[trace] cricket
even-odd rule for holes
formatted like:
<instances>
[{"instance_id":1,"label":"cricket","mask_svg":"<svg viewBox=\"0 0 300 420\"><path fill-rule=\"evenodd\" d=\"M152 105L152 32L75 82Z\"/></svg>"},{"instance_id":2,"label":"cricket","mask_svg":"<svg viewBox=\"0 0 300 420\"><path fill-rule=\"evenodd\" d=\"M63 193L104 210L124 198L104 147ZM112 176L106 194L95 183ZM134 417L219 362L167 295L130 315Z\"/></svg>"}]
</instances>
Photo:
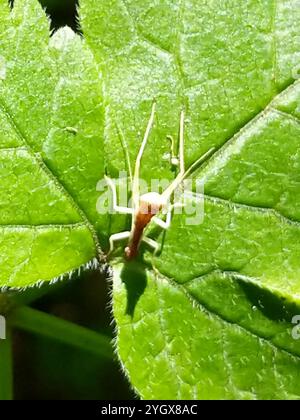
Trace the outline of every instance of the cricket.
<instances>
[{"instance_id":1,"label":"cricket","mask_svg":"<svg viewBox=\"0 0 300 420\"><path fill-rule=\"evenodd\" d=\"M178 202L171 203L171 199L174 192L191 173L207 158L212 154L215 148L212 148L197 160L185 171L184 152L184 111L182 110L180 114L179 139L179 156L177 160L173 155L173 144L172 147L172 162L179 166L179 171L175 178L165 190L161 193L153 191L140 195L139 179L142 157L151 132L154 122L156 107L156 102L153 102L151 113L141 145L136 159L135 164L131 187L132 195L132 207L127 207L119 206L117 202L117 192L115 184L113 180L107 176L105 176L106 181L112 193L112 207L115 212L121 214L129 214L132 216L131 223L131 230L116 233L111 235L109 239L109 255L113 252L116 242L128 239L128 243L124 251L126 260L133 260L138 254L141 242L145 243L154 250L154 254L160 251L160 246L158 242L150 238L145 235L145 230L151 221L166 231L170 227L173 209L180 206L184 206L184 203ZM159 217L160 214L165 216L165 220Z\"/></svg>"}]
</instances>

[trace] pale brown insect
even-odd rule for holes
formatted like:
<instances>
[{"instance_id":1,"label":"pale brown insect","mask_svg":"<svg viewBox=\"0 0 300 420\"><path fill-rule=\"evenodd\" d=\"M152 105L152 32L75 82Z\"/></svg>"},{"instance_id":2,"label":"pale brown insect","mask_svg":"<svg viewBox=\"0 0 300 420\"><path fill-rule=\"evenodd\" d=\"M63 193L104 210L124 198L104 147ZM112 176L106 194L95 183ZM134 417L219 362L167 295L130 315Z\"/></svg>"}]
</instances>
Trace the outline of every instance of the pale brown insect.
<instances>
[{"instance_id":1,"label":"pale brown insect","mask_svg":"<svg viewBox=\"0 0 300 420\"><path fill-rule=\"evenodd\" d=\"M132 208L119 206L117 204L117 196L116 187L112 179L106 176L105 178L109 187L111 188L112 194L113 210L119 213L132 215L131 230L117 233L110 236L109 242L110 248L109 254L113 251L115 242L118 241L128 239L128 244L125 249L125 255L126 259L131 260L137 256L141 241L143 241L157 252L160 248L159 244L154 240L145 236L144 231L151 221L155 223L163 229L168 229L171 222L172 209L177 206L182 206L182 203L176 203L170 204L170 199L173 193L190 173L215 150L211 149L197 160L186 170L184 163L184 112L182 111L180 115L179 146L179 171L176 177L166 189L160 194L156 192L149 192L140 196L139 179L140 166L142 157L154 120L156 104L153 103L151 114L139 152L136 159L134 173L132 181ZM166 221L156 216L160 213L166 214Z\"/></svg>"}]
</instances>

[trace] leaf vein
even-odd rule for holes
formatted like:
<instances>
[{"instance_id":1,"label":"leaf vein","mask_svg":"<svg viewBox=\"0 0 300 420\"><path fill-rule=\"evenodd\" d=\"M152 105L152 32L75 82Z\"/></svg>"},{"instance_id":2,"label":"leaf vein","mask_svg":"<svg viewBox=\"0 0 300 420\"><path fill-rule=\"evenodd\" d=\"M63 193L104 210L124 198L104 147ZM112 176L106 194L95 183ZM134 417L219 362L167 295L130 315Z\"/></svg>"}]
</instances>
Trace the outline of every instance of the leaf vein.
<instances>
[{"instance_id":1,"label":"leaf vein","mask_svg":"<svg viewBox=\"0 0 300 420\"><path fill-rule=\"evenodd\" d=\"M180 285L173 280L166 276L162 275L155 267L156 272L163 278L173 287L185 294L185 295L190 301L192 305L213 315L227 324L234 326L256 338L257 338L268 344L271 348L284 353L291 357L295 361L299 362L299 355L276 344L275 344L262 335L259 335L258 333L251 330L241 325L236 322L226 318L219 313L208 306L203 302L201 302L193 296L191 294L184 285Z\"/></svg>"},{"instance_id":2,"label":"leaf vein","mask_svg":"<svg viewBox=\"0 0 300 420\"><path fill-rule=\"evenodd\" d=\"M239 127L230 137L221 144L215 148L215 152L206 159L202 164L202 168L205 168L206 164L214 159L216 155L221 154L226 148L237 140L241 134L245 133L250 128L256 123L259 119L264 118L269 111L273 111L273 105L275 101L279 99L281 95L285 94L295 87L296 85L300 84L299 80L293 80L289 84L284 86L269 102L262 110L262 108L242 124ZM274 110L278 111L277 109Z\"/></svg>"},{"instance_id":3,"label":"leaf vein","mask_svg":"<svg viewBox=\"0 0 300 420\"><path fill-rule=\"evenodd\" d=\"M217 202L221 204L226 204L227 206L231 206L234 208L246 209L255 213L270 214L271 216L271 214L277 218L282 222L299 227L300 229L300 221L296 220L293 219L283 215L282 213L275 209L270 207L263 207L242 203L236 202L229 199L225 199L220 197L214 196L205 193L204 198L207 199L212 202Z\"/></svg>"},{"instance_id":4,"label":"leaf vein","mask_svg":"<svg viewBox=\"0 0 300 420\"><path fill-rule=\"evenodd\" d=\"M57 229L69 229L81 227L85 227L87 228L86 224L83 222L77 222L79 223L61 224L42 224L38 225L26 224L19 224L21 225L13 224L0 224L0 229L34 229L46 229L50 228Z\"/></svg>"},{"instance_id":5,"label":"leaf vein","mask_svg":"<svg viewBox=\"0 0 300 420\"><path fill-rule=\"evenodd\" d=\"M97 234L93 226L84 210L83 210L75 200L72 195L67 189L65 185L60 182L55 174L46 163L43 159L40 154L35 152L10 111L3 98L4 97L0 97L0 107L2 111L6 117L11 126L14 130L30 154L34 159L42 171L54 182L57 187L65 197L80 215L83 221L89 230L92 236L97 252L97 257L101 259L102 253L98 239Z\"/></svg>"}]
</instances>

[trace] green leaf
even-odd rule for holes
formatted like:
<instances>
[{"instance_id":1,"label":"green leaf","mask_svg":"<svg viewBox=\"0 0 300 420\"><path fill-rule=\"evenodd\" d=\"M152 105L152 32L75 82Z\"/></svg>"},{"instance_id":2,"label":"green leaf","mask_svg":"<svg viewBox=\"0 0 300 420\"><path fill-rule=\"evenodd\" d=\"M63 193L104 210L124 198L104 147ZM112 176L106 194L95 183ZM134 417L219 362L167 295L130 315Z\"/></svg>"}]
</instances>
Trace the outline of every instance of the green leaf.
<instances>
[{"instance_id":1,"label":"green leaf","mask_svg":"<svg viewBox=\"0 0 300 420\"><path fill-rule=\"evenodd\" d=\"M131 380L143 398L182 399L286 399L299 398L299 381L300 349L299 342L292 339L290 328L292 316L300 307L290 302L282 302L279 298L246 283L233 274L215 273L182 285L162 275L138 266L125 269L116 265L114 285L114 313L118 323L118 350Z\"/></svg>"},{"instance_id":2,"label":"green leaf","mask_svg":"<svg viewBox=\"0 0 300 420\"><path fill-rule=\"evenodd\" d=\"M101 231L97 223L100 218L96 210L97 193L96 189L97 181L103 177L104 166L102 150L103 121L101 91L97 67L91 53L82 39L67 28L60 29L50 40L49 23L44 12L36 0L16 0L11 12L5 0L0 2L0 173L0 228L1 232L0 247L0 286L20 287L36 284L39 280L48 281L88 263L100 252L99 239Z\"/></svg>"},{"instance_id":3,"label":"green leaf","mask_svg":"<svg viewBox=\"0 0 300 420\"><path fill-rule=\"evenodd\" d=\"M114 312L118 327L117 348L124 367L138 393L145 398L298 398L299 342L291 338L292 317L299 313L299 199L299 112L300 83L294 81L299 69L299 10L296 0L281 2L273 0L240 2L202 1L171 2L114 0L110 2L81 0L82 27L88 43L65 27L49 38L49 23L37 0L16 0L12 12L4 0L0 4L0 208L0 271L0 286L23 287L54 279L87 263L100 253L100 244L107 248L108 235L128 227L128 221L117 214L110 219L97 213L97 182L102 179L105 166L112 177L127 168L126 153L134 163L154 97L157 101L158 111L149 146L144 156L141 175L145 180L174 178L167 158L170 148L165 136L177 136L179 115L182 108L186 110L185 154L187 166L213 146L217 151L196 175L205 181L205 218L201 225L187 226L185 215L175 215L170 229L164 237L162 254L157 258L143 248L140 261L123 264L117 256L114 261ZM152 230L153 237L163 237Z\"/></svg>"},{"instance_id":4,"label":"green leaf","mask_svg":"<svg viewBox=\"0 0 300 420\"><path fill-rule=\"evenodd\" d=\"M153 97L157 102L157 117L142 164L142 178L147 180L173 178L168 159L162 159L170 151L166 135L177 137L180 111L184 106L186 113L185 147L186 167L213 146L217 150L196 175L205 181L205 216L202 225L187 226L185 215L175 215L171 227L164 237L162 254L156 257L144 249L139 262L124 264L115 259L113 305L118 328L117 347L123 366L137 392L144 398L243 398L299 398L300 342L292 338L292 316L300 313L300 246L300 171L299 149L300 127L300 83L294 80L298 73L300 56L299 29L300 10L296 0L237 1L145 1L118 0L99 2L95 0L81 0L81 19L84 35L101 69L105 112L104 145L108 171L112 177L117 177L120 170L127 169L124 148L134 162L149 115ZM114 215L111 225L112 234L129 226L122 216ZM153 237L163 237L152 230Z\"/></svg>"}]
</instances>

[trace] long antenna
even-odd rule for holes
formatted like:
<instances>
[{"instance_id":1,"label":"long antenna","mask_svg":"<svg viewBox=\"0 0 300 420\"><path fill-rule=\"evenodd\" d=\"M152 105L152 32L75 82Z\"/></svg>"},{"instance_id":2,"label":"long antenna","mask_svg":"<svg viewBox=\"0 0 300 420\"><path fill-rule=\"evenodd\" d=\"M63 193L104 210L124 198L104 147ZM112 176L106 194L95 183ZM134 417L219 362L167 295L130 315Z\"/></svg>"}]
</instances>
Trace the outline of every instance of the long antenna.
<instances>
[{"instance_id":1,"label":"long antenna","mask_svg":"<svg viewBox=\"0 0 300 420\"><path fill-rule=\"evenodd\" d=\"M115 124L119 137L121 143L125 156L127 168L129 172L129 176L131 184L133 181L132 170L130 158L128 150L128 146L126 141L120 128L116 120L115 119Z\"/></svg>"},{"instance_id":2,"label":"long antenna","mask_svg":"<svg viewBox=\"0 0 300 420\"><path fill-rule=\"evenodd\" d=\"M184 111L182 111L180 115L180 121L179 140L179 158L180 170L179 174L183 175L185 172L184 153Z\"/></svg>"},{"instance_id":3,"label":"long antenna","mask_svg":"<svg viewBox=\"0 0 300 420\"><path fill-rule=\"evenodd\" d=\"M132 186L132 198L134 209L137 209L139 205L139 173L141 160L151 129L152 128L155 114L156 104L157 103L153 102L151 114L147 126L141 146L135 163L135 167Z\"/></svg>"}]
</instances>

